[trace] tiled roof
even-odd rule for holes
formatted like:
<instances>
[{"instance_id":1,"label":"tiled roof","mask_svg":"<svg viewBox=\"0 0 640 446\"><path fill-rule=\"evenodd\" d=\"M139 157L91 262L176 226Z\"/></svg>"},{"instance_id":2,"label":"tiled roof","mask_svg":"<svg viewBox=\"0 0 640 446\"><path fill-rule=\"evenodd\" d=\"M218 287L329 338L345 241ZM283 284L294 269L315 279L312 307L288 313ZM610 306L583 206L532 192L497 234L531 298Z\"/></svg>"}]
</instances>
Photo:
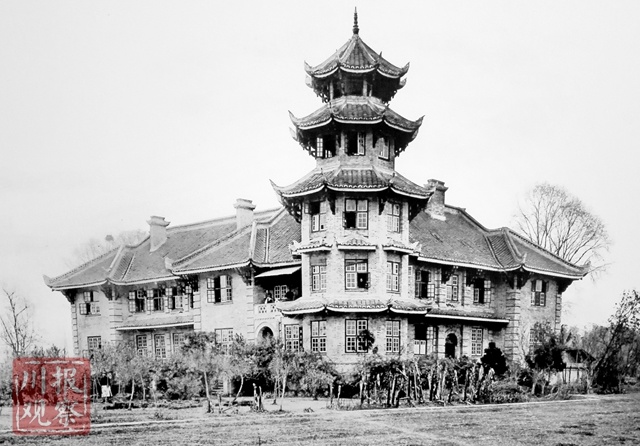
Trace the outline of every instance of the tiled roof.
<instances>
[{"instance_id":1,"label":"tiled roof","mask_svg":"<svg viewBox=\"0 0 640 446\"><path fill-rule=\"evenodd\" d=\"M485 320L489 322L501 322L506 323L506 321L503 317L499 317L493 312L487 312L483 313L472 311L449 309L433 308L428 310L426 317L430 316L435 317L439 316L453 319L457 318L464 319L472 318L471 319Z\"/></svg>"},{"instance_id":2,"label":"tiled roof","mask_svg":"<svg viewBox=\"0 0 640 446\"><path fill-rule=\"evenodd\" d=\"M418 242L421 248L420 257L424 260L462 265L500 271L506 271L521 268L539 273L578 279L583 277L586 271L559 258L528 241L507 228L496 230L487 230L462 209L445 206L445 220L432 217L428 212L422 212L410 222L410 230L411 242Z\"/></svg>"},{"instance_id":3,"label":"tiled roof","mask_svg":"<svg viewBox=\"0 0 640 446\"><path fill-rule=\"evenodd\" d=\"M293 240L300 240L300 227L283 209L255 212L256 228L254 253L250 253L250 245L252 226L237 231L235 218L224 218L201 223L174 227L167 230L167 241L154 252L150 252L150 239L146 239L136 246L125 247L110 252L61 276L52 279L44 278L47 285L54 289L75 288L99 284L107 280L116 284L129 284L150 282L175 278L177 273L198 269L213 269L253 260L264 265L300 262L293 258L287 246ZM171 264L167 266L167 258Z\"/></svg>"},{"instance_id":4,"label":"tiled roof","mask_svg":"<svg viewBox=\"0 0 640 446\"><path fill-rule=\"evenodd\" d=\"M425 200L432 194L427 189L414 183L397 173L391 174L385 173L373 167L357 169L337 166L334 170L325 171L320 168L315 169L296 182L286 187L280 187L271 182L274 189L284 197L298 196L316 192L325 187L336 190L357 190L364 191L368 190L377 191L389 189L398 193Z\"/></svg>"},{"instance_id":5,"label":"tiled roof","mask_svg":"<svg viewBox=\"0 0 640 446\"><path fill-rule=\"evenodd\" d=\"M290 113L290 117L294 125L301 130L305 130L325 125L329 123L333 120L340 123L352 123L357 122L376 123L383 122L398 130L415 135L422 123L423 118L413 121L407 119L392 110L377 98L373 97L359 96L343 96L324 105L319 109L307 116L302 118L297 118Z\"/></svg>"},{"instance_id":6,"label":"tiled roof","mask_svg":"<svg viewBox=\"0 0 640 446\"><path fill-rule=\"evenodd\" d=\"M392 64L382 57L382 55L377 53L362 40L359 35L354 33L350 39L331 56L319 65L312 67L305 63L305 70L310 76L317 77L325 77L331 74L340 68L346 71L353 72L369 72L375 70L383 74L387 77L398 78L402 77L409 70L409 63L401 68Z\"/></svg>"},{"instance_id":7,"label":"tiled roof","mask_svg":"<svg viewBox=\"0 0 640 446\"><path fill-rule=\"evenodd\" d=\"M159 249L150 253L149 238L135 246L114 250L63 275L52 279L45 277L45 283L53 289L59 290L99 285L107 281L117 284L135 284L175 278L177 274L199 271L222 269L233 265L253 263L262 267L296 264L301 261L293 256L290 245L296 253L333 246L333 241L321 240L302 246L300 225L282 208L256 214L256 225L237 230L234 217L168 229L168 239ZM422 261L458 265L496 271L526 270L540 274L575 279L583 277L586 272L580 267L571 264L533 244L509 229L487 230L462 209L445 206L445 219L435 218L427 212L420 212L410 223L410 248ZM372 169L344 171L338 170L320 175L326 180L318 186L357 189L358 181L366 178L365 183L376 187L382 183L396 192L399 188L424 193L427 198L429 192L398 175L391 176ZM293 194L310 186L303 181L279 190L282 195ZM317 171L306 178L318 178ZM352 241L346 243L362 244L361 240ZM384 247L397 245L387 243Z\"/></svg>"},{"instance_id":8,"label":"tiled roof","mask_svg":"<svg viewBox=\"0 0 640 446\"><path fill-rule=\"evenodd\" d=\"M94 285L105 281L110 267L119 251L115 249L91 261L81 265L62 275L54 278L44 277L45 282L47 286L57 289L62 289L76 287L86 285Z\"/></svg>"}]
</instances>

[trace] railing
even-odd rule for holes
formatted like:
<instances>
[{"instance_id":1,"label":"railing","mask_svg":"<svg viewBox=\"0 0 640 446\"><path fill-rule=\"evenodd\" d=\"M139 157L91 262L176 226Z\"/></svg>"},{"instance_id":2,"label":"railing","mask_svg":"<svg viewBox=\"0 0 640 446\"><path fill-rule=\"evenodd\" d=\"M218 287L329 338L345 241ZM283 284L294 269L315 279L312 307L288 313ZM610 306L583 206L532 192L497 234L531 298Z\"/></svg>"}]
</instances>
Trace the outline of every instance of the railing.
<instances>
[{"instance_id":1,"label":"railing","mask_svg":"<svg viewBox=\"0 0 640 446\"><path fill-rule=\"evenodd\" d=\"M276 307L276 303L267 303L263 304L258 304L254 306L254 311L256 316L269 317L273 316L279 313Z\"/></svg>"}]
</instances>

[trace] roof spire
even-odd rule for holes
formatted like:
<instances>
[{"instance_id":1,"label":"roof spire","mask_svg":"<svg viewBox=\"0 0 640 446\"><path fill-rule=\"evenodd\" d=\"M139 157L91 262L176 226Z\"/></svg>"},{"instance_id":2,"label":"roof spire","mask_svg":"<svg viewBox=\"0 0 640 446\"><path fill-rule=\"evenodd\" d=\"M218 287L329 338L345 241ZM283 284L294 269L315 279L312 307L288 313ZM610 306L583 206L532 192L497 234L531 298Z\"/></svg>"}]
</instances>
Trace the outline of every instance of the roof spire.
<instances>
[{"instance_id":1,"label":"roof spire","mask_svg":"<svg viewBox=\"0 0 640 446\"><path fill-rule=\"evenodd\" d=\"M354 18L353 33L355 34L359 34L358 20L357 7L355 7L354 10Z\"/></svg>"}]
</instances>

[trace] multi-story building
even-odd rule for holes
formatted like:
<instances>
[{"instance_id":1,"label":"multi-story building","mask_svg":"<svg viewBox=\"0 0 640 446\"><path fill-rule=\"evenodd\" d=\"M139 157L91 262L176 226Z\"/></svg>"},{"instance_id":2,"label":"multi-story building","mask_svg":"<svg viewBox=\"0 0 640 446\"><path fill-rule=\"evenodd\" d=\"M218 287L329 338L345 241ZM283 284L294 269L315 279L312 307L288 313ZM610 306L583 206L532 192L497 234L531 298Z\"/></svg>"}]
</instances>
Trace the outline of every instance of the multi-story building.
<instances>
[{"instance_id":1,"label":"multi-story building","mask_svg":"<svg viewBox=\"0 0 640 446\"><path fill-rule=\"evenodd\" d=\"M585 270L551 254L506 228L489 231L462 209L445 204L445 183L433 179L421 187L396 172L395 161L417 135L422 119L411 122L389 108L389 102L403 86L408 65L397 68L361 40L356 15L351 39L324 62L314 67L306 65L308 84L323 101L322 107L304 118L290 117L295 127L294 138L316 161L316 168L288 187L273 186L284 207L256 213L251 200L237 200L235 216L173 228L161 217L150 217L150 236L136 246L123 246L46 283L51 289L63 292L71 304L75 350L78 354L101 346L105 342L131 341L140 353L164 358L192 331L213 331L219 343L229 343L237 333L254 342L273 335L282 339L286 347L322 353L344 369L368 352L404 356L433 354L478 358L492 340L512 359L519 360L536 336L533 330L536 322L559 328L563 292L572 281L584 277Z\"/></svg>"}]
</instances>

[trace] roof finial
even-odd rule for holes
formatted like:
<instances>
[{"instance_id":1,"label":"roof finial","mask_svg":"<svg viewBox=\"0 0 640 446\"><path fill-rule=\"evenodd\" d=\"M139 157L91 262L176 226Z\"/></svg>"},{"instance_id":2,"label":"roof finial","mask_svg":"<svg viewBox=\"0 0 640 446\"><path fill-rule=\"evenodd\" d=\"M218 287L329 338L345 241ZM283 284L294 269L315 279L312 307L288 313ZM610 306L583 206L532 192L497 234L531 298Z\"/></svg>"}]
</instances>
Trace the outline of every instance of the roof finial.
<instances>
[{"instance_id":1,"label":"roof finial","mask_svg":"<svg viewBox=\"0 0 640 446\"><path fill-rule=\"evenodd\" d=\"M357 7L355 7L354 10L354 18L353 33L355 34L359 34L358 20Z\"/></svg>"}]
</instances>

